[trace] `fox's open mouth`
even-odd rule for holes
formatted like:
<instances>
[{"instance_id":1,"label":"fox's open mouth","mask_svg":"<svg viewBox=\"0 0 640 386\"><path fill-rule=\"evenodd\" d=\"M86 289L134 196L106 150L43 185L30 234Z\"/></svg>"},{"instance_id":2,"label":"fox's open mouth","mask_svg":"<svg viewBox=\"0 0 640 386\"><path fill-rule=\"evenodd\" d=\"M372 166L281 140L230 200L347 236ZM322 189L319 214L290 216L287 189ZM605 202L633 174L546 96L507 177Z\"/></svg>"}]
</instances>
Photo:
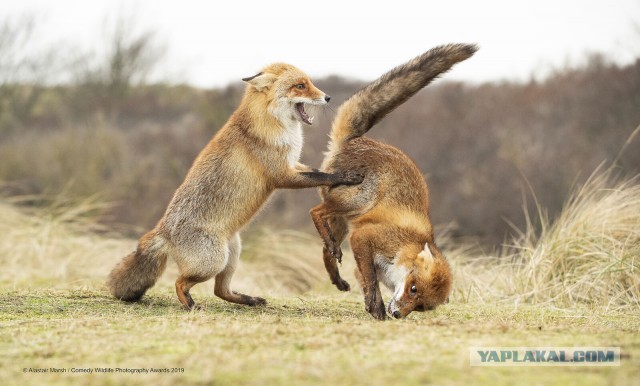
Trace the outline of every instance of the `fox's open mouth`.
<instances>
[{"instance_id":1,"label":"fox's open mouth","mask_svg":"<svg viewBox=\"0 0 640 386\"><path fill-rule=\"evenodd\" d=\"M313 116L310 117L306 112L304 108L304 103L300 102L295 104L296 109L299 115L301 120L305 123L311 126L314 118Z\"/></svg>"}]
</instances>

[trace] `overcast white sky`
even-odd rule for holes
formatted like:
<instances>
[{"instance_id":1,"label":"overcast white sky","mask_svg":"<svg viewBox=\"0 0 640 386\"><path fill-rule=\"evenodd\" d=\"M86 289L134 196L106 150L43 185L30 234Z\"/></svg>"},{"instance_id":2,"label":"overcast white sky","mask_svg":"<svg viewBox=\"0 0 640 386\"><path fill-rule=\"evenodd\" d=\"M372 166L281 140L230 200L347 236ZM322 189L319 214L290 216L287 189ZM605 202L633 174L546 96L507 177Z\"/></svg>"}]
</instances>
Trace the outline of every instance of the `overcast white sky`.
<instances>
[{"instance_id":1,"label":"overcast white sky","mask_svg":"<svg viewBox=\"0 0 640 386\"><path fill-rule=\"evenodd\" d=\"M154 29L169 50L161 69L173 79L204 87L219 86L253 74L270 62L283 61L293 64L315 77L334 74L368 80L436 45L451 42L476 42L482 47L475 57L455 68L447 79L482 81L502 79L528 79L531 74L544 75L549 68L580 63L587 52L601 52L618 63L628 63L640 55L640 0L624 0L436 1L350 1L344 0L298 1L214 1L182 0L178 1L146 0L1 0L0 17L12 17L29 12L37 12L40 31L44 31L48 41L86 47L104 44L105 21L114 21L120 15L136 17L138 29Z\"/></svg>"}]
</instances>

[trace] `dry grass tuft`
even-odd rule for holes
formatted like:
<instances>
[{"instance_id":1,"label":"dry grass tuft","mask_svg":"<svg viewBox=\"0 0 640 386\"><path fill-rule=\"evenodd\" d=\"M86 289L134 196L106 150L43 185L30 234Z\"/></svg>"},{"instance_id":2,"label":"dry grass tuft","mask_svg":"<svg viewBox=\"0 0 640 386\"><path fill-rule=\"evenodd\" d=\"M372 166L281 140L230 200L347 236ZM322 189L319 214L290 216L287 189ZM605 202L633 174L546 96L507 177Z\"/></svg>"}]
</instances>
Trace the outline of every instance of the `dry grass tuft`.
<instances>
[{"instance_id":1,"label":"dry grass tuft","mask_svg":"<svg viewBox=\"0 0 640 386\"><path fill-rule=\"evenodd\" d=\"M0 240L0 258L2 265L0 272L0 285L6 288L45 287L82 287L102 280L113 262L114 254L132 248L130 241L105 232L95 221L95 213L100 211L103 206L89 200L73 204L65 203L59 201L53 202L45 209L26 209L5 201L0 201L0 232L3 236Z\"/></svg>"},{"instance_id":2,"label":"dry grass tuft","mask_svg":"<svg viewBox=\"0 0 640 386\"><path fill-rule=\"evenodd\" d=\"M512 261L507 272L508 294L527 302L550 302L561 307L570 307L576 303L617 308L640 307L640 185L637 178L621 179L616 176L613 169L602 170L598 169L584 185L572 194L557 219L551 223L541 210L539 214L540 231L536 231L528 215L527 228L509 245L504 248L501 259Z\"/></svg>"},{"instance_id":3,"label":"dry grass tuft","mask_svg":"<svg viewBox=\"0 0 640 386\"><path fill-rule=\"evenodd\" d=\"M467 253L450 254L456 277L453 300L464 302L483 302L499 300L518 303L545 304L562 308L573 308L578 304L610 310L627 311L640 308L640 185L637 178L619 178L613 169L597 169L586 182L571 195L560 214L553 222L549 220L543 209L539 207L536 226L530 215L526 212L527 226L494 256L479 256Z\"/></svg>"}]
</instances>

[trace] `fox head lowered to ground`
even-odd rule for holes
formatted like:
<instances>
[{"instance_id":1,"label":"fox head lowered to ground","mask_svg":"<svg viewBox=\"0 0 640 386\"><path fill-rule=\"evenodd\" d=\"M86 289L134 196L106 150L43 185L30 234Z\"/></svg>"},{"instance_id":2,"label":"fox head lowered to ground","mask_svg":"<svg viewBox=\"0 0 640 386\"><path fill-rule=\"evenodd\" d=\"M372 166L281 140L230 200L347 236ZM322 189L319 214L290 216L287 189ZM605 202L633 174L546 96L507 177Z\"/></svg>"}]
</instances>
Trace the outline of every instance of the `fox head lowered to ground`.
<instances>
[{"instance_id":1,"label":"fox head lowered to ground","mask_svg":"<svg viewBox=\"0 0 640 386\"><path fill-rule=\"evenodd\" d=\"M393 293L387 307L388 314L398 318L404 318L413 311L425 311L434 310L437 306L448 302L452 281L450 267L438 249L433 243L432 247L436 252L437 258L435 258L428 244L420 253L414 250L404 251L398 256L396 264L402 272L395 277L384 277L380 279Z\"/></svg>"},{"instance_id":2,"label":"fox head lowered to ground","mask_svg":"<svg viewBox=\"0 0 640 386\"><path fill-rule=\"evenodd\" d=\"M313 222L324 242L323 260L332 282L342 291L350 290L349 284L341 278L337 264L341 258L341 244L351 232L350 243L357 265L356 276L364 293L366 310L378 319L386 319L387 312L395 318L403 318L413 311L431 310L447 301L451 288L452 274L448 263L436 245L429 213L429 191L422 172L412 160L398 148L362 136L374 125L420 90L455 64L472 56L478 48L473 44L449 44L432 49L388 72L355 94L342 104L332 125L331 138L321 169L326 172L338 172L348 170L365 175L361 185L351 187L319 188L323 203L310 210ZM378 282L385 284L394 294L385 308Z\"/></svg>"}]
</instances>

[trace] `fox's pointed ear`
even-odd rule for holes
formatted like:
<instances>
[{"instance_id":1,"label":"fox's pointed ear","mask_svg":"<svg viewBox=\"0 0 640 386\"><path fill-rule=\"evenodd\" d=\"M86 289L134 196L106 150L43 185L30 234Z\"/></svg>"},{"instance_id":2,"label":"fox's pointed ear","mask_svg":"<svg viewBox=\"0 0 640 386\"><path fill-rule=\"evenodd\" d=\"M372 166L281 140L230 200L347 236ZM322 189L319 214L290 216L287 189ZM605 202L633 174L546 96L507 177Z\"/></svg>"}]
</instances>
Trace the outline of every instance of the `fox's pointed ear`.
<instances>
[{"instance_id":1,"label":"fox's pointed ear","mask_svg":"<svg viewBox=\"0 0 640 386\"><path fill-rule=\"evenodd\" d=\"M427 267L431 265L433 263L434 259L433 255L429 249L428 245L425 245L425 248L417 255L423 258Z\"/></svg>"},{"instance_id":2,"label":"fox's pointed ear","mask_svg":"<svg viewBox=\"0 0 640 386\"><path fill-rule=\"evenodd\" d=\"M276 79L274 75L266 73L261 72L253 76L241 79L255 87L259 91L263 91L261 90L267 89L273 84Z\"/></svg>"}]
</instances>

